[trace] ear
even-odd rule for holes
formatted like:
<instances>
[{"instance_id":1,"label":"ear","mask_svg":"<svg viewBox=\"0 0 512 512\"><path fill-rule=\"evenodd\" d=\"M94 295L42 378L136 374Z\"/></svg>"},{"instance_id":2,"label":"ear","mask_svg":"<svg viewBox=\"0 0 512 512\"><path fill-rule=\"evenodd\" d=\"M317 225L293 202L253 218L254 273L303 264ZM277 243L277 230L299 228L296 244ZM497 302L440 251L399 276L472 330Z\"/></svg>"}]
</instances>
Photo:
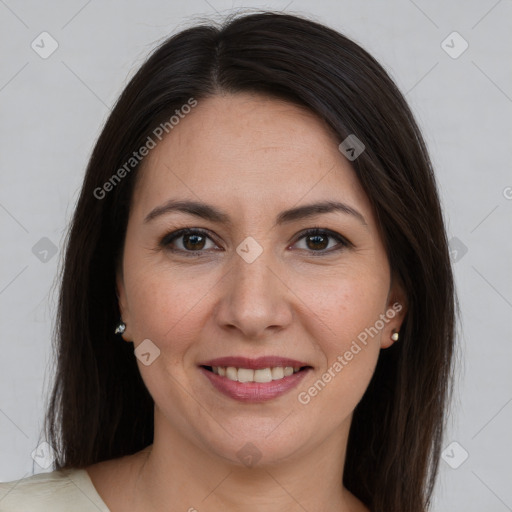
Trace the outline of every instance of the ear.
<instances>
[{"instance_id":1,"label":"ear","mask_svg":"<svg viewBox=\"0 0 512 512\"><path fill-rule=\"evenodd\" d=\"M407 312L407 298L402 284L395 276L392 281L387 300L385 315L388 320L382 332L381 343L381 348L388 348L396 342L400 342L400 330L406 314ZM392 339L393 333L398 333L399 337L396 341Z\"/></svg>"},{"instance_id":2,"label":"ear","mask_svg":"<svg viewBox=\"0 0 512 512\"><path fill-rule=\"evenodd\" d=\"M122 337L125 341L133 341L130 332L130 318L123 275L121 267L116 273L116 292L118 299L118 304L122 321L126 324L126 327Z\"/></svg>"}]
</instances>

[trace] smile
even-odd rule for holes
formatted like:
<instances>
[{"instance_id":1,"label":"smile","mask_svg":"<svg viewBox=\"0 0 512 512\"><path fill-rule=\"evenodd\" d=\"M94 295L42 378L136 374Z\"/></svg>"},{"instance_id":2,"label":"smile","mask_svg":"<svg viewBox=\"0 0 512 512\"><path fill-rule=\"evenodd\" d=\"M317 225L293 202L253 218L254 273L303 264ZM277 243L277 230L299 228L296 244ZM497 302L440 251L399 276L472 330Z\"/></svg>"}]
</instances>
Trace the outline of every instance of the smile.
<instances>
[{"instance_id":1,"label":"smile","mask_svg":"<svg viewBox=\"0 0 512 512\"><path fill-rule=\"evenodd\" d=\"M300 370L302 368L288 366L284 367L280 366L270 368L270 367L259 369L240 368L232 367L215 366L206 368L209 369L214 373L232 381L266 383L273 381L279 380L292 375Z\"/></svg>"},{"instance_id":2,"label":"smile","mask_svg":"<svg viewBox=\"0 0 512 512\"><path fill-rule=\"evenodd\" d=\"M229 357L216 359L199 365L201 371L211 383L214 389L231 398L245 402L260 402L269 400L279 397L298 385L312 367L300 361L276 357L265 357L254 359Z\"/></svg>"}]
</instances>

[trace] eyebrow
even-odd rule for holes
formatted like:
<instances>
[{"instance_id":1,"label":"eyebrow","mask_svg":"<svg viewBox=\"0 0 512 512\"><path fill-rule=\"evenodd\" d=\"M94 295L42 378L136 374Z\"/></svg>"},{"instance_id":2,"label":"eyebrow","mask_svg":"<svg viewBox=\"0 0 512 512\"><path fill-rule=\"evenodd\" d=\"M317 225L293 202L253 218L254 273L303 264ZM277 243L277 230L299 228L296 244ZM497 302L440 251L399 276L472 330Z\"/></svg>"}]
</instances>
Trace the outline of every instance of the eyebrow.
<instances>
[{"instance_id":1,"label":"eyebrow","mask_svg":"<svg viewBox=\"0 0 512 512\"><path fill-rule=\"evenodd\" d=\"M145 217L144 222L146 223L160 216L173 212L180 212L184 213L217 223L228 225L232 225L232 220L228 214L211 205L197 201L187 200L177 200L171 199L162 205L155 208ZM363 215L358 211L345 203L333 201L323 201L286 210L280 213L277 218L275 225L280 225L322 214L338 211L352 216L359 220L366 227L367 223Z\"/></svg>"}]
</instances>

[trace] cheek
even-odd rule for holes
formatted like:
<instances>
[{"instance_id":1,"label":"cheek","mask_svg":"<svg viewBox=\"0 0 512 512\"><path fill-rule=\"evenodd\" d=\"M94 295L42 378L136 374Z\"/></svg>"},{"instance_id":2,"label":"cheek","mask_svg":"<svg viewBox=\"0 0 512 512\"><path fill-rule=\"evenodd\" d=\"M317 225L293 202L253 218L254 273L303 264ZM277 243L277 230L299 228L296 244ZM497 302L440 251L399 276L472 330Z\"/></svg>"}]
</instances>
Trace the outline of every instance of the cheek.
<instances>
[{"instance_id":1,"label":"cheek","mask_svg":"<svg viewBox=\"0 0 512 512\"><path fill-rule=\"evenodd\" d=\"M309 388L302 388L299 402L303 404L314 402L320 410L326 407L330 409L333 404L337 404L329 414L338 415L339 422L343 420L361 399L372 377L380 351L381 332L386 323L382 318L385 314L385 308L389 284L383 273L366 271L363 275L354 272L324 281L324 286L315 288L314 292L309 291L307 305L310 310L308 317L310 322L308 327L317 343L316 348L322 363L318 373L319 378Z\"/></svg>"},{"instance_id":2,"label":"cheek","mask_svg":"<svg viewBox=\"0 0 512 512\"><path fill-rule=\"evenodd\" d=\"M167 350L171 348L173 352L179 352L186 341L201 327L198 318L198 312L201 308L201 300L212 287L213 283L192 279L184 273L162 269L155 265L139 262L125 273L125 284L128 301L131 331L136 344L144 339L148 338L161 347Z\"/></svg>"},{"instance_id":3,"label":"cheek","mask_svg":"<svg viewBox=\"0 0 512 512\"><path fill-rule=\"evenodd\" d=\"M166 271L150 265L145 265L133 270L125 283L130 302L129 306L131 326L135 349L147 338L159 348L159 354L149 366L144 365L141 360L137 362L141 376L148 390L157 404L164 404L171 400L176 406L177 410L185 410L190 407L190 394L184 391L188 377L187 372L187 363L191 358L195 349L195 342L204 328L203 324L204 320L201 316L202 304L201 299L212 286L199 286L197 282L191 286L190 279L185 279L183 273Z\"/></svg>"},{"instance_id":4,"label":"cheek","mask_svg":"<svg viewBox=\"0 0 512 512\"><path fill-rule=\"evenodd\" d=\"M367 267L358 269L354 267L349 269L338 269L323 276L314 276L310 279L301 278L294 281L294 285L297 295L303 298L305 305L305 316L310 322L310 329L315 332L324 334L318 338L323 340L326 354L343 351L348 344L376 323L385 310L389 288L389 280L384 271L373 271ZM379 322L379 335L382 327ZM365 338L363 333L359 338ZM371 337L378 338L378 334Z\"/></svg>"}]
</instances>

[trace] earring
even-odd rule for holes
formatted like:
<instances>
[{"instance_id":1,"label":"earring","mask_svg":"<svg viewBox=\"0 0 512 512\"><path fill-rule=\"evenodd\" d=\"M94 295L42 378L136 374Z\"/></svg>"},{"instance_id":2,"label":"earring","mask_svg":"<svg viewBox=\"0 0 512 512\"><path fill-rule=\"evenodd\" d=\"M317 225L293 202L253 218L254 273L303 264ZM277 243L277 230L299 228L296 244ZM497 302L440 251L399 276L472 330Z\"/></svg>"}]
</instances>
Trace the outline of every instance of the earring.
<instances>
[{"instance_id":1,"label":"earring","mask_svg":"<svg viewBox=\"0 0 512 512\"><path fill-rule=\"evenodd\" d=\"M399 334L400 333L396 332L391 335L391 339L394 341L398 341L399 337Z\"/></svg>"},{"instance_id":2,"label":"earring","mask_svg":"<svg viewBox=\"0 0 512 512\"><path fill-rule=\"evenodd\" d=\"M124 333L126 328L126 325L121 319L115 330L115 334L122 334Z\"/></svg>"}]
</instances>

